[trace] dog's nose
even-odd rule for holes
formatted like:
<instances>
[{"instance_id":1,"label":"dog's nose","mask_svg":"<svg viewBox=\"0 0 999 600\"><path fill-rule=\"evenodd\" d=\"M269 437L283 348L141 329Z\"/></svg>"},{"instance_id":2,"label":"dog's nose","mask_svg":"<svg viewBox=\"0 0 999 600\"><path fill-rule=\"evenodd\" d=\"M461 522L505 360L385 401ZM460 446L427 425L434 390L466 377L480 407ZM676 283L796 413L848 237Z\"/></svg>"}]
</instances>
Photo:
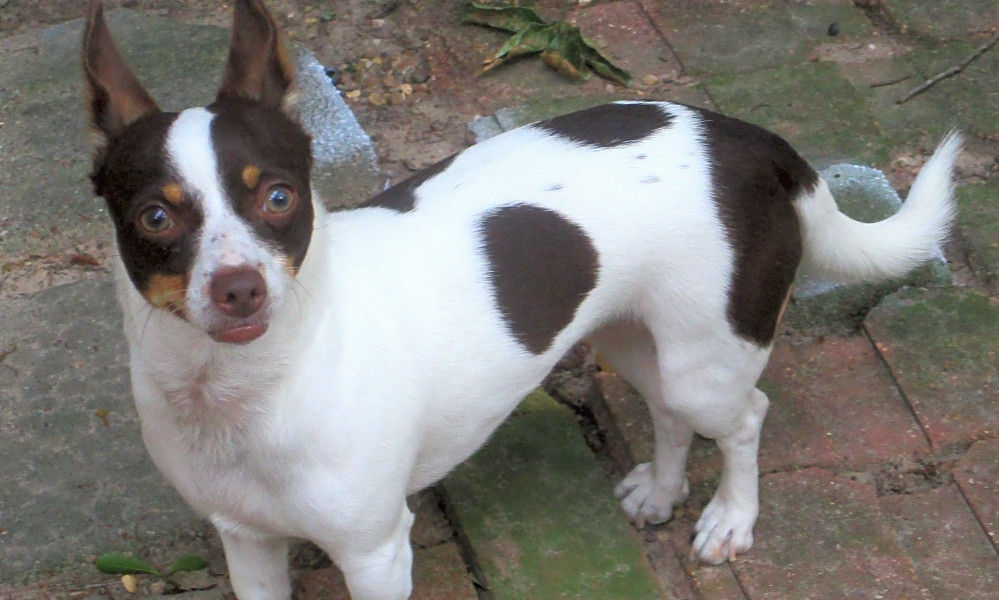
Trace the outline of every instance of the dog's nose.
<instances>
[{"instance_id":1,"label":"dog's nose","mask_svg":"<svg viewBox=\"0 0 999 600\"><path fill-rule=\"evenodd\" d=\"M235 267L221 270L213 276L210 286L211 298L216 307L229 316L239 318L249 317L259 310L266 298L267 293L265 281L257 269L247 267Z\"/></svg>"}]
</instances>

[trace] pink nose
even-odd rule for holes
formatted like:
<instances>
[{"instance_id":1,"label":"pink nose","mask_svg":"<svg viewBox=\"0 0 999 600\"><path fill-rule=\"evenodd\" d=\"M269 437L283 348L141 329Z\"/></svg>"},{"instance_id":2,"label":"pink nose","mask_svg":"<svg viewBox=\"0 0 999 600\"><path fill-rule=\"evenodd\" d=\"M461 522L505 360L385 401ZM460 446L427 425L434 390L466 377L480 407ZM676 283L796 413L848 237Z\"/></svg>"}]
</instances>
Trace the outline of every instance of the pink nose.
<instances>
[{"instance_id":1,"label":"pink nose","mask_svg":"<svg viewBox=\"0 0 999 600\"><path fill-rule=\"evenodd\" d=\"M256 269L248 267L223 268L213 276L210 286L210 293L213 304L226 315L237 318L245 318L251 316L259 310L267 296L266 285L261 275Z\"/></svg>"}]
</instances>

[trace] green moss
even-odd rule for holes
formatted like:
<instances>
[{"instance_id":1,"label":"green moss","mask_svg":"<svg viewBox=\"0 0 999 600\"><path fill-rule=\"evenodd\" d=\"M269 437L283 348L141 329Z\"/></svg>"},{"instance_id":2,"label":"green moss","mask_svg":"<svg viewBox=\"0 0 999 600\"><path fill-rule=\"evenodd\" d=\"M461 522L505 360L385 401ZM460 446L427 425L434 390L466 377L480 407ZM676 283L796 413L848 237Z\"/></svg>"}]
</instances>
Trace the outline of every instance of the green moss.
<instances>
[{"instance_id":1,"label":"green moss","mask_svg":"<svg viewBox=\"0 0 999 600\"><path fill-rule=\"evenodd\" d=\"M581 435L573 416L542 392L535 392L527 401L524 410L501 427L489 444L445 481L445 486L487 577L489 588L496 598L506 600L522 598L651 599L660 597L638 541L611 493L611 487Z\"/></svg>"}]
</instances>

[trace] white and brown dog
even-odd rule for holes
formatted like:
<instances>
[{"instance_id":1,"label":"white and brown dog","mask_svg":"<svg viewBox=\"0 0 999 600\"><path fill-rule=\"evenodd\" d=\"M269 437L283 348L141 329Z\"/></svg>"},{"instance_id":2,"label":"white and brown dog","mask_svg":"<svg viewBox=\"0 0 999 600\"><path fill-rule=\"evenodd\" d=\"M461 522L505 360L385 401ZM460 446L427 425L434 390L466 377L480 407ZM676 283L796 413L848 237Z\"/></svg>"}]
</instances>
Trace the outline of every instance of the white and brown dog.
<instances>
[{"instance_id":1,"label":"white and brown dog","mask_svg":"<svg viewBox=\"0 0 999 600\"><path fill-rule=\"evenodd\" d=\"M923 169L899 213L879 223L861 224L840 213L824 181L784 140L760 128L701 109L663 102L618 102L544 121L500 135L429 168L356 208L329 215L310 191L310 140L286 107L294 78L273 21L260 0L236 1L232 44L223 82L214 104L177 113L161 111L126 65L107 30L99 0L91 0L82 51L92 124L99 137L92 179L115 221L119 291L131 356L132 383L146 445L157 466L190 504L214 523L224 543L233 587L241 600L288 598L287 538L314 540L342 568L354 600L403 600L411 591L408 494L430 485L475 451L571 346L586 337L647 400L657 433L653 463L639 465L616 489L625 511L635 522L663 522L686 496L685 462L693 431L716 440L725 458L720 486L697 524L694 552L716 564L750 548L758 510L756 453L768 399L756 387L799 264L838 281L898 277L935 254L953 216L951 170L961 142L950 135Z\"/></svg>"}]
</instances>

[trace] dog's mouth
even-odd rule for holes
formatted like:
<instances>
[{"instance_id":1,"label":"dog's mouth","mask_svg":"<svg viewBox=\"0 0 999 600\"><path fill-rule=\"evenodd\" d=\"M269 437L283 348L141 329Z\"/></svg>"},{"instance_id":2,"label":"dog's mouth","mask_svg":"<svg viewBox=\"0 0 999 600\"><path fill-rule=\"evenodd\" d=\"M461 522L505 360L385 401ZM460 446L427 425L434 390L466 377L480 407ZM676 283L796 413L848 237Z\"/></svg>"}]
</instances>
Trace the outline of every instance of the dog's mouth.
<instances>
[{"instance_id":1,"label":"dog's mouth","mask_svg":"<svg viewBox=\"0 0 999 600\"><path fill-rule=\"evenodd\" d=\"M240 321L230 323L226 323L221 326L208 331L208 335L216 342L231 344L241 345L249 343L262 336L267 330L268 324L261 320L256 319L244 322Z\"/></svg>"}]
</instances>

